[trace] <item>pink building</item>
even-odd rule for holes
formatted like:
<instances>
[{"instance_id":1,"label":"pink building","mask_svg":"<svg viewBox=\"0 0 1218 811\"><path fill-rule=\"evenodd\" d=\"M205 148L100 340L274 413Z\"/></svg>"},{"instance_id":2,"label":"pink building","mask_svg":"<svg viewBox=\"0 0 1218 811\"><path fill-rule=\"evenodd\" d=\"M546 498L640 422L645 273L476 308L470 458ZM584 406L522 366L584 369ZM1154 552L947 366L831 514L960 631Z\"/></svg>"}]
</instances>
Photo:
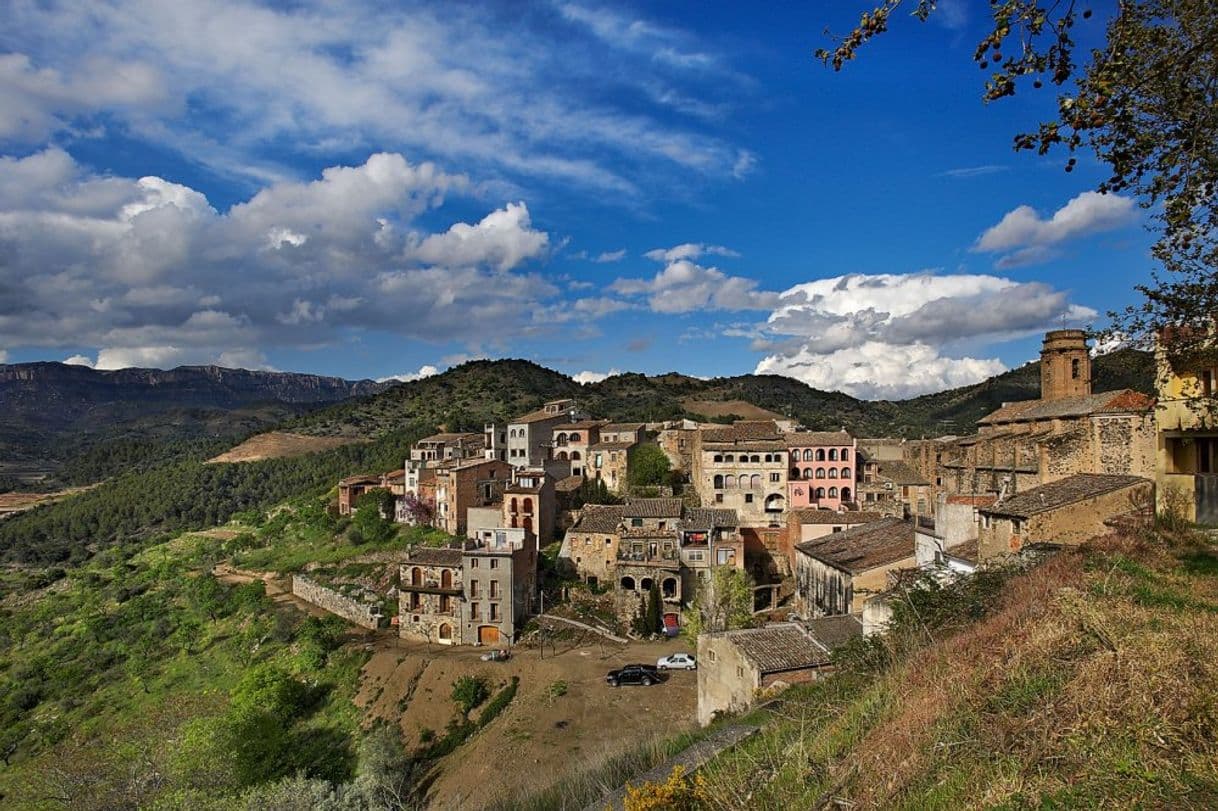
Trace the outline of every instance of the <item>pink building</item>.
<instances>
[{"instance_id":1,"label":"pink building","mask_svg":"<svg viewBox=\"0 0 1218 811\"><path fill-rule=\"evenodd\" d=\"M828 509L840 509L844 503L853 502L856 497L855 484L857 473L857 442L847 432L805 432L785 434L786 444L789 451L788 493L789 509L813 508Z\"/></svg>"}]
</instances>

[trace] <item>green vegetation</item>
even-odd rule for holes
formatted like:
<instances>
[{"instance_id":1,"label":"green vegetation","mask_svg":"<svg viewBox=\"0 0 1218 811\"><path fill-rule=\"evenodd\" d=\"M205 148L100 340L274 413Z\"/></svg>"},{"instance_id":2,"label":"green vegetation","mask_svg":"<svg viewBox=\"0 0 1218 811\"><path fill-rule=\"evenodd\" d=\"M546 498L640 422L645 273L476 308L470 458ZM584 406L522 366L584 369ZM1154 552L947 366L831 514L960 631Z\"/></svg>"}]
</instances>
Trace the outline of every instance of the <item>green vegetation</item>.
<instances>
[{"instance_id":1,"label":"green vegetation","mask_svg":"<svg viewBox=\"0 0 1218 811\"><path fill-rule=\"evenodd\" d=\"M652 487L667 484L670 478L670 463L668 458L658 446L653 444L641 444L630 453L629 474L630 484L635 487Z\"/></svg>"},{"instance_id":2,"label":"green vegetation","mask_svg":"<svg viewBox=\"0 0 1218 811\"><path fill-rule=\"evenodd\" d=\"M753 614L753 582L747 572L728 565L712 567L707 577L699 578L694 595L689 608L685 613L683 632L692 644L696 644L697 634L751 627L755 621Z\"/></svg>"},{"instance_id":3,"label":"green vegetation","mask_svg":"<svg viewBox=\"0 0 1218 811\"><path fill-rule=\"evenodd\" d=\"M458 678L454 683L452 691L452 698L463 716L467 716L474 709L481 705L490 696L489 685L486 679L480 676L465 675Z\"/></svg>"},{"instance_id":4,"label":"green vegetation","mask_svg":"<svg viewBox=\"0 0 1218 811\"><path fill-rule=\"evenodd\" d=\"M512 676L510 683L499 691L484 707L479 715L477 723L479 728L485 727L501 714L515 697L519 684L519 676Z\"/></svg>"}]
</instances>

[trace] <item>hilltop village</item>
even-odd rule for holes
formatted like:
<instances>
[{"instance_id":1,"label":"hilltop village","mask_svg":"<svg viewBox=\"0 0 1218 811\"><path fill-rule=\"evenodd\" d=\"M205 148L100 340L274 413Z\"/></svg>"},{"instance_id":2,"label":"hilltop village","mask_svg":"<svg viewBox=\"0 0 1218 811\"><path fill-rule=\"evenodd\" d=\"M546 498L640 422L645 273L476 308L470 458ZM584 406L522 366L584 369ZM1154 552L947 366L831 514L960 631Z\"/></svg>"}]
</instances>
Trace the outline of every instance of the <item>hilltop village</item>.
<instances>
[{"instance_id":1,"label":"hilltop village","mask_svg":"<svg viewBox=\"0 0 1218 811\"><path fill-rule=\"evenodd\" d=\"M1153 398L1132 390L1092 391L1090 352L1082 330L1058 330L1044 336L1040 398L1006 404L981 420L977 434L916 440L854 436L846 431L809 431L790 419L742 420L729 424L693 422L614 423L585 412L574 398L558 400L477 433L441 432L418 441L400 469L339 481L337 510L348 516L371 494L379 494L382 515L402 524L428 524L453 537L446 546L413 546L398 559L397 616L390 618L298 576L297 594L369 627L394 623L401 638L449 646L511 647L531 619L562 607L541 604L541 580L556 576L604 599L617 623L603 622L604 633L675 635L692 622L697 623L698 719L705 725L721 712L742 710L769 688L812 680L831 667L831 652L848 639L884 630L889 589L911 571L949 578L1016 557L1040 556L1094 538L1121 521L1140 521L1153 512L1156 474L1162 491L1191 487L1193 474L1207 471L1194 456L1215 440L1181 440L1196 424L1162 428ZM752 627L724 628L705 620L708 584L718 569L740 572L753 593ZM1196 382L1176 375L1175 394ZM1209 507L1189 504L1190 517Z\"/></svg>"}]
</instances>

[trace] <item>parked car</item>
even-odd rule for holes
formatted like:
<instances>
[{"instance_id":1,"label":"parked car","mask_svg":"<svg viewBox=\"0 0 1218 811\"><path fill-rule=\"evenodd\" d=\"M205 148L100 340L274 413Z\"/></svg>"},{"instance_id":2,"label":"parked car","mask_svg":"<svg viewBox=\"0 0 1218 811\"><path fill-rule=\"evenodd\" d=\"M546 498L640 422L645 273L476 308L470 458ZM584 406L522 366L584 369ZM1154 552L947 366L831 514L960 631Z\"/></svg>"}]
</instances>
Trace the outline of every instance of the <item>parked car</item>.
<instances>
[{"instance_id":1,"label":"parked car","mask_svg":"<svg viewBox=\"0 0 1218 811\"><path fill-rule=\"evenodd\" d=\"M628 664L619 669L610 671L606 674L606 682L611 686L615 687L634 684L645 686L649 686L661 681L660 675L655 667L643 664Z\"/></svg>"},{"instance_id":2,"label":"parked car","mask_svg":"<svg viewBox=\"0 0 1218 811\"><path fill-rule=\"evenodd\" d=\"M481 661L496 662L505 661L509 659L511 655L509 651L502 649L494 649L481 655Z\"/></svg>"},{"instance_id":3,"label":"parked car","mask_svg":"<svg viewBox=\"0 0 1218 811\"><path fill-rule=\"evenodd\" d=\"M676 669L693 670L697 668L696 659L694 655L686 653L675 653L657 660L656 667L660 670Z\"/></svg>"}]
</instances>

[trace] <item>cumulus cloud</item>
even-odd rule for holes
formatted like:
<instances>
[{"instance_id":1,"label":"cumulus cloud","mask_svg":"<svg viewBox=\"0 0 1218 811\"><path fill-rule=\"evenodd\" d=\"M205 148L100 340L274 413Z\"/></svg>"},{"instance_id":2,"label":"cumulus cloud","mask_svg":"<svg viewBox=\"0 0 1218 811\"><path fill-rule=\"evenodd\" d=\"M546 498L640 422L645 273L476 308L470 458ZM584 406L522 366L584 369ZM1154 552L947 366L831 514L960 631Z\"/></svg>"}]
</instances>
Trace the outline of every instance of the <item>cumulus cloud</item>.
<instances>
[{"instance_id":1,"label":"cumulus cloud","mask_svg":"<svg viewBox=\"0 0 1218 811\"><path fill-rule=\"evenodd\" d=\"M600 372L585 370L573 375L572 379L579 384L583 385L600 382L610 377L621 374L620 370L616 369L611 369L607 372Z\"/></svg>"},{"instance_id":2,"label":"cumulus cloud","mask_svg":"<svg viewBox=\"0 0 1218 811\"><path fill-rule=\"evenodd\" d=\"M62 362L67 365L78 365L92 368L96 362L85 355L77 354L69 357Z\"/></svg>"},{"instance_id":3,"label":"cumulus cloud","mask_svg":"<svg viewBox=\"0 0 1218 811\"><path fill-rule=\"evenodd\" d=\"M619 250L602 252L591 261L598 263L612 263L620 261L626 256L627 252L624 248Z\"/></svg>"},{"instance_id":4,"label":"cumulus cloud","mask_svg":"<svg viewBox=\"0 0 1218 811\"><path fill-rule=\"evenodd\" d=\"M779 294L760 290L758 281L744 277L731 276L715 267L707 267L692 261L705 255L740 256L726 247L696 243L686 243L667 249L656 249L646 252L645 257L665 264L664 268L652 278L619 278L609 288L624 296L646 296L649 308L654 312L669 313L683 313L698 310L751 310L772 308L779 302Z\"/></svg>"},{"instance_id":5,"label":"cumulus cloud","mask_svg":"<svg viewBox=\"0 0 1218 811\"><path fill-rule=\"evenodd\" d=\"M342 339L344 330L372 328L437 342L465 337L470 323L505 339L532 329L532 314L560 292L553 284L521 267L546 253L549 236L533 227L525 203L510 203L472 224L459 222L436 234L418 226L418 216L440 205L448 193L468 188L464 176L447 174L431 164L411 164L398 154L375 154L360 166L330 167L314 182L275 182L225 212L217 211L199 191L155 177L135 179L95 175L78 166L64 151L51 148L20 159L0 158L0 342L9 346L98 346L97 368L205 363L267 368L263 349L276 345L313 346ZM582 311L595 318L607 307L589 304Z\"/></svg>"},{"instance_id":6,"label":"cumulus cloud","mask_svg":"<svg viewBox=\"0 0 1218 811\"><path fill-rule=\"evenodd\" d=\"M403 382L410 382L433 376L439 373L438 367L426 363L415 372L411 373L405 373L379 378L377 378L377 382L388 382L392 381Z\"/></svg>"},{"instance_id":7,"label":"cumulus cloud","mask_svg":"<svg viewBox=\"0 0 1218 811\"><path fill-rule=\"evenodd\" d=\"M118 126L129 137L173 149L226 174L238 173L265 182L286 174L264 157L300 143L304 152L335 144L345 153L371 144L435 156L502 176L536 178L635 196L641 184L663 190L674 179L729 179L739 174L743 151L725 135L683 126L669 114L674 107L707 105L748 87L749 81L726 65L722 50L701 49L692 34L601 9L539 7L529 15L505 15L472 5L425 6L303 1L285 5L239 0L193 0L189 3L145 3L140 0L117 0L104 4L8 4L0 40L0 140L41 145L53 136L95 127ZM607 76L633 93L610 94L586 90L604 86ZM554 64L563 64L563 80L555 81ZM658 83L672 92L650 91Z\"/></svg>"},{"instance_id":8,"label":"cumulus cloud","mask_svg":"<svg viewBox=\"0 0 1218 811\"><path fill-rule=\"evenodd\" d=\"M756 372L786 374L821 389L834 389L865 398L897 399L973 383L1006 369L999 360L954 353L952 347L986 345L1034 334L1063 321L1078 325L1098 315L1094 310L1070 302L1068 294L1041 283L1021 283L997 276L961 274L950 275L927 271L913 274L852 274L800 284L786 290L764 324L732 327L730 333L750 340L753 348L767 353Z\"/></svg>"},{"instance_id":9,"label":"cumulus cloud","mask_svg":"<svg viewBox=\"0 0 1218 811\"><path fill-rule=\"evenodd\" d=\"M1031 206L1022 205L1009 212L995 225L983 232L974 245L972 251L1004 254L998 261L999 267L1012 267L1044 261L1054 255L1053 248L1066 241L1091 234L1120 228L1133 222L1137 217L1135 201L1119 195L1088 191L1076 196L1046 220Z\"/></svg>"}]
</instances>

